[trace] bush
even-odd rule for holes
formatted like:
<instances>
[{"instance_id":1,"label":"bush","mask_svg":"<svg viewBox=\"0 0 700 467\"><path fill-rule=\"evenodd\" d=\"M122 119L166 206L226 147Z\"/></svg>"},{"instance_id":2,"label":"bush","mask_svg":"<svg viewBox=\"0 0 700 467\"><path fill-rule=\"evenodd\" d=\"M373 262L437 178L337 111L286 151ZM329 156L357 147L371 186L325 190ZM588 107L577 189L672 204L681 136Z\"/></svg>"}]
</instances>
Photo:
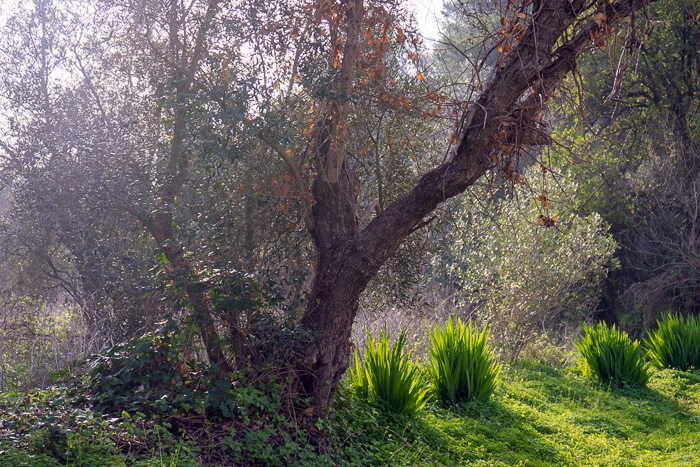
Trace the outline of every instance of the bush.
<instances>
[{"instance_id":1,"label":"bush","mask_svg":"<svg viewBox=\"0 0 700 467\"><path fill-rule=\"evenodd\" d=\"M673 368L685 371L693 367L700 368L700 321L694 316L689 316L685 318L681 315L669 315L661 321L657 321L658 328L653 332L649 332L645 341L649 359L653 365L659 368Z\"/></svg>"},{"instance_id":2,"label":"bush","mask_svg":"<svg viewBox=\"0 0 700 467\"><path fill-rule=\"evenodd\" d=\"M182 447L202 447L199 456L210 460L205 465L263 465L267 466L300 465L331 465L330 455L317 454L311 438L312 429L324 436L328 435L323 421L306 416L295 418L294 414L307 408L307 401L297 398L286 378L272 366L257 369L247 368L235 373L221 374L220 368L187 356L196 353L195 328L190 324L169 320L153 332L114 347L88 361L90 371L73 383L73 390L80 395L79 403L91 403L92 409L135 429L139 436L159 437L147 443L166 441L167 446L180 446L180 436L188 440ZM141 427L162 427L162 431L143 431ZM277 346L289 344L281 334ZM138 452L144 457L148 452Z\"/></svg>"},{"instance_id":3,"label":"bush","mask_svg":"<svg viewBox=\"0 0 700 467\"><path fill-rule=\"evenodd\" d=\"M494 391L498 383L498 375L500 371L500 365L496 364L487 342L488 336L488 330L486 325L480 333L472 324L471 318L467 326L459 319L455 322L452 316L445 327L435 327L431 335L431 345L430 350L432 358L429 370L436 391L443 401L454 404L462 400L468 401L475 400L487 400Z\"/></svg>"},{"instance_id":4,"label":"bush","mask_svg":"<svg viewBox=\"0 0 700 467\"><path fill-rule=\"evenodd\" d=\"M428 393L429 389L421 374L417 364L410 362L410 352L405 356L403 351L406 340L406 334L403 330L393 348L389 348L389 334L382 330L377 346L368 331L364 365L360 361L357 349L355 353L355 368L351 372L351 379L357 390L359 395L366 397L372 397L391 412L410 415L415 413L423 408L429 399Z\"/></svg>"},{"instance_id":5,"label":"bush","mask_svg":"<svg viewBox=\"0 0 700 467\"><path fill-rule=\"evenodd\" d=\"M574 344L580 354L578 362L584 376L594 375L602 384L608 384L613 387L632 386L645 386L650 377L649 365L645 362L637 341L631 342L627 333L617 330L614 324L610 329L605 323L599 322L596 328L584 325L585 336Z\"/></svg>"},{"instance_id":6,"label":"bush","mask_svg":"<svg viewBox=\"0 0 700 467\"><path fill-rule=\"evenodd\" d=\"M578 188L574 175L564 172L555 177L556 168L543 174L537 165L527 171L525 176L532 184L516 186L510 195L474 191L474 199L483 199L484 203L464 202L456 213L455 226L450 235L448 256L443 259L447 273L458 280L460 304L464 309L475 309L480 322L488 322L496 351L509 358L516 360L532 341L535 334L563 335L564 331L591 317L599 305L608 271L617 267L614 253L616 246L603 219L598 214L582 215L580 203L576 198ZM541 178L548 189L533 195ZM544 214L554 216L545 222Z\"/></svg>"},{"instance_id":7,"label":"bush","mask_svg":"<svg viewBox=\"0 0 700 467\"><path fill-rule=\"evenodd\" d=\"M187 358L194 330L189 326L183 328L174 320L167 320L156 330L111 347L102 354L90 356L86 361L88 371L85 379L79 378L74 381L77 390L82 390L82 382L87 382L88 398L97 412L120 415L124 411L160 415L191 411L201 413L210 408L205 405L210 399L205 400L199 392L213 376L208 366L192 358Z\"/></svg>"}]
</instances>

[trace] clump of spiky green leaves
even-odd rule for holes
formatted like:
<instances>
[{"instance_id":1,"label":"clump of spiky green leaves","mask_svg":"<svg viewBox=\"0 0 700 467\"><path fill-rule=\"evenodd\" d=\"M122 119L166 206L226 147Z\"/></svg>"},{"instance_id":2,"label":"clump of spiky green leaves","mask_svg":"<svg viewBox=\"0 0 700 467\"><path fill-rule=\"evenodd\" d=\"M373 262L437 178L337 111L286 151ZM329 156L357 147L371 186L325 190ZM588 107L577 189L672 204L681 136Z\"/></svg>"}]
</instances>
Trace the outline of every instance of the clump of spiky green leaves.
<instances>
[{"instance_id":1,"label":"clump of spiky green leaves","mask_svg":"<svg viewBox=\"0 0 700 467\"><path fill-rule=\"evenodd\" d=\"M601 383L614 387L631 386L645 386L650 377L649 366L644 360L638 341L632 342L626 333L616 329L615 325L609 327L601 321L596 328L584 325L585 334L575 345L580 354L578 362L584 376L594 375Z\"/></svg>"},{"instance_id":2,"label":"clump of spiky green leaves","mask_svg":"<svg viewBox=\"0 0 700 467\"><path fill-rule=\"evenodd\" d=\"M689 316L685 318L681 315L668 315L662 320L657 322L657 330L648 333L645 345L649 359L653 365L659 368L673 368L685 371L691 368L700 368L700 320L694 316Z\"/></svg>"},{"instance_id":3,"label":"clump of spiky green leaves","mask_svg":"<svg viewBox=\"0 0 700 467\"><path fill-rule=\"evenodd\" d=\"M455 320L450 316L447 325L434 328L431 334L431 346L430 350L432 358L429 370L436 392L445 403L455 404L460 401L487 400L494 391L498 384L498 377L501 367L497 364L487 343L488 335L487 325L480 331L473 325L471 319L467 326L459 319Z\"/></svg>"},{"instance_id":4,"label":"clump of spiky green leaves","mask_svg":"<svg viewBox=\"0 0 700 467\"><path fill-rule=\"evenodd\" d=\"M364 364L360 359L358 351L354 350L354 368L350 368L350 378L353 385L358 396L365 399L369 397L370 393L370 384L368 376L364 369Z\"/></svg>"},{"instance_id":5,"label":"clump of spiky green leaves","mask_svg":"<svg viewBox=\"0 0 700 467\"><path fill-rule=\"evenodd\" d=\"M367 337L364 363L361 362L357 350L355 352L355 367L351 371L351 379L360 396L374 398L380 405L397 414L413 414L422 409L425 405L429 398L429 387L421 374L417 364L411 362L409 353L405 355L403 350L406 340L406 333L402 331L394 346L390 348L389 335L382 330L380 336L379 341L376 345L368 331Z\"/></svg>"}]
</instances>

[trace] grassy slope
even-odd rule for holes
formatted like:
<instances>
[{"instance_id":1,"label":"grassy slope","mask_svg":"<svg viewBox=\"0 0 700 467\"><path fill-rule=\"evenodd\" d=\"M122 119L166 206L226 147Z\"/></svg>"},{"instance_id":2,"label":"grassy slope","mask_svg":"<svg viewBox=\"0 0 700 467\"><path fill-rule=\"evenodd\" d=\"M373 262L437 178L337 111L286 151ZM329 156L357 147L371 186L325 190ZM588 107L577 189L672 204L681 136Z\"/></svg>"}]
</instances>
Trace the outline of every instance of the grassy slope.
<instances>
[{"instance_id":1,"label":"grassy slope","mask_svg":"<svg viewBox=\"0 0 700 467\"><path fill-rule=\"evenodd\" d=\"M535 363L522 363L505 369L502 375L503 383L491 401L447 410L434 403L413 419L393 420L355 398L346 390L340 392L338 417L345 433L341 440L348 462L358 465L388 465L591 466L700 466L700 372L685 373L668 370L655 372L647 389L627 389L608 391L592 381L582 378L574 367L558 371Z\"/></svg>"},{"instance_id":2,"label":"grassy slope","mask_svg":"<svg viewBox=\"0 0 700 467\"><path fill-rule=\"evenodd\" d=\"M559 370L533 363L521 363L502 370L503 383L489 402L461 406L448 410L433 401L417 416L408 419L388 417L372 405L357 399L349 388L342 388L338 395L338 406L329 428L336 431L336 445L343 454L343 464L359 466L377 465L514 466L700 466L700 371L685 373L668 370L655 372L647 389L606 390L593 381L582 378L575 367ZM117 419L99 421L88 411L58 407L65 403L50 395L51 405L34 396L0 397L0 467L72 465L90 467L137 465L142 466L196 466L202 447L182 445L182 437L174 436L161 426L145 431L139 424ZM306 459L295 462L279 458L274 465L318 465L319 460ZM137 461L133 454L136 444L146 448ZM66 413L73 421L69 429L61 428ZM209 447L226 451L226 445Z\"/></svg>"}]
</instances>

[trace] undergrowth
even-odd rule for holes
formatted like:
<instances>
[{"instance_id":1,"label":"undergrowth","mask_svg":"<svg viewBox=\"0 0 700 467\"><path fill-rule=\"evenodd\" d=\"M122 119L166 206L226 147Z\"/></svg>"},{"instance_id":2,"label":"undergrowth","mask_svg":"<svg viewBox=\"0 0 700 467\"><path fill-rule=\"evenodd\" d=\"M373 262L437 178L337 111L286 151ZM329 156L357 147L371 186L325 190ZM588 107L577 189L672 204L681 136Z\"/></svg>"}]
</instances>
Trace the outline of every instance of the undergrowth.
<instances>
[{"instance_id":1,"label":"undergrowth","mask_svg":"<svg viewBox=\"0 0 700 467\"><path fill-rule=\"evenodd\" d=\"M288 382L282 374L272 372L217 376L219 372L179 358L187 352L169 353L187 339L173 330L162 329L157 335L145 336L115 350L111 357L101 358L76 384L23 394L0 394L0 467L111 466L161 467L228 466L320 466L327 465L370 466L376 465L489 466L673 467L697 465L700 448L700 372L650 368L647 387L629 386L614 389L581 375L574 364L558 369L527 360L502 367L499 385L487 401L465 401L446 407L437 400L429 401L422 410L409 416L390 412L365 397L359 397L349 381L343 381L337 393L335 409L328 420L313 419L307 401L289 398ZM118 380L122 365L129 365L131 377ZM310 440L325 440L324 451ZM121 391L133 390L131 398Z\"/></svg>"},{"instance_id":2,"label":"undergrowth","mask_svg":"<svg viewBox=\"0 0 700 467\"><path fill-rule=\"evenodd\" d=\"M330 435L325 423L304 416L308 401L293 399L284 375L274 371L241 372L237 374L221 374L219 368L206 366L188 357L188 329L170 321L157 331L115 347L106 353L88 360L88 370L69 385L23 395L6 393L0 401L0 467L69 465L91 467L132 465L137 466L304 466L332 465L331 455L312 444L311 440L324 439Z\"/></svg>"}]
</instances>

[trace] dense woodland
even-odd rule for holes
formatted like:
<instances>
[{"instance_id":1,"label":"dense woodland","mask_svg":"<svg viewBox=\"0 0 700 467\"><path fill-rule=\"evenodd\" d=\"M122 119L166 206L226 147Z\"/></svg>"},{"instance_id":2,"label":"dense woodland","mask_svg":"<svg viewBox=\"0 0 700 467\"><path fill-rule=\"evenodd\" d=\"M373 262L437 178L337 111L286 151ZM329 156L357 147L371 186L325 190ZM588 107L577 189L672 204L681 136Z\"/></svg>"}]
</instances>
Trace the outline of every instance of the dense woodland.
<instances>
[{"instance_id":1,"label":"dense woodland","mask_svg":"<svg viewBox=\"0 0 700 467\"><path fill-rule=\"evenodd\" d=\"M412 4L398 0L33 0L0 4L0 391L8 393L82 384L95 413L153 415L175 410L183 433L191 428L189 396L171 396L167 411L159 390L171 384L222 399L198 412L203 418L240 417L224 401L231 387L271 386L283 399L274 410L287 433L301 428L314 456L333 451L328 428L334 409L349 406L347 370L364 360L366 339L374 346L382 330L403 342L419 366L430 360L431 329L457 317L489 332L488 346L502 365L536 361L566 367L585 324L604 322L642 340L669 312L692 318L700 315L700 7L696 0L444 0L437 41L422 37ZM145 383L141 375L165 375L163 381ZM251 461L251 465L278 465L268 460Z\"/></svg>"}]
</instances>

